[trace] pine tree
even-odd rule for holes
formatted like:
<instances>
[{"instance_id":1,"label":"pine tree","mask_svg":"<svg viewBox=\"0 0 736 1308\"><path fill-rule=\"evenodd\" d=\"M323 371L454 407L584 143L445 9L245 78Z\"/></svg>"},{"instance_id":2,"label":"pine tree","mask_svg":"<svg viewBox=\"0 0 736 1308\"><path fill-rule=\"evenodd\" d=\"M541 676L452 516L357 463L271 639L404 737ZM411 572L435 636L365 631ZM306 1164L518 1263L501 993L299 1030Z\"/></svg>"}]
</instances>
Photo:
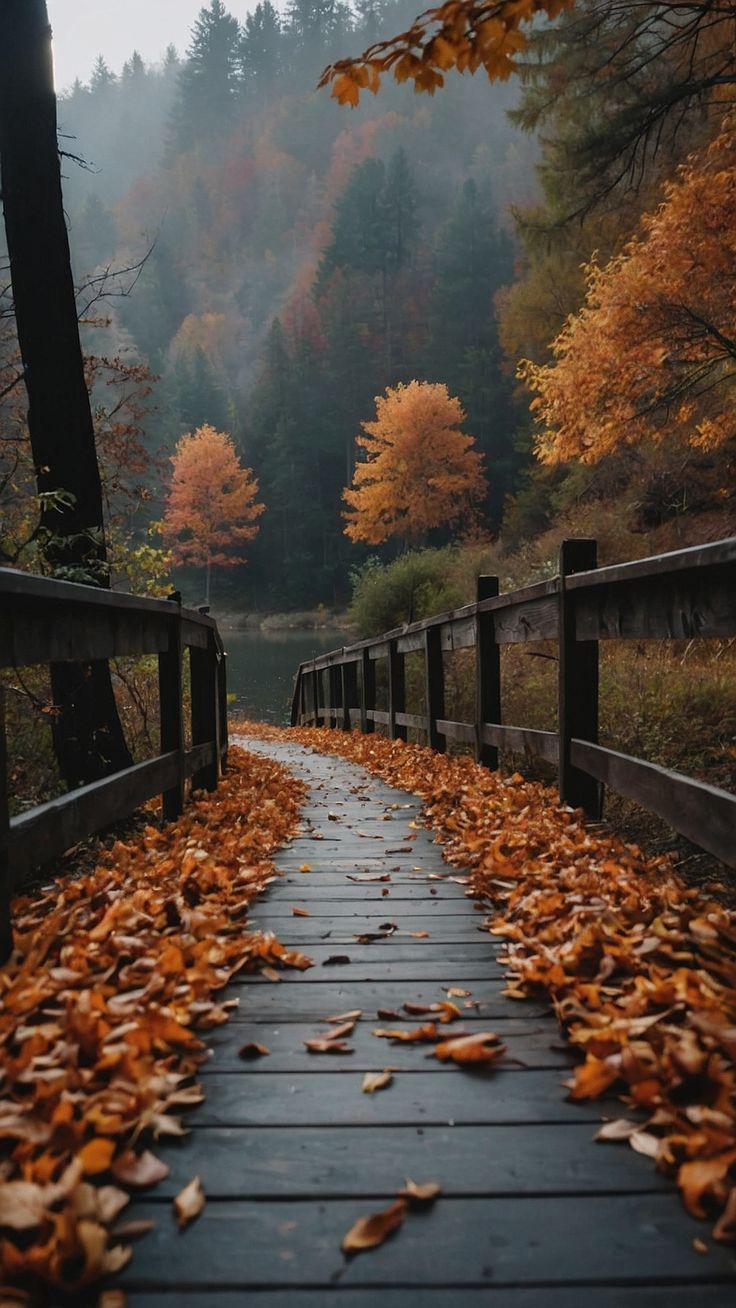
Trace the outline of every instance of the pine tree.
<instances>
[{"instance_id":1,"label":"pine tree","mask_svg":"<svg viewBox=\"0 0 736 1308\"><path fill-rule=\"evenodd\" d=\"M110 90L117 82L117 78L107 64L103 56L100 53L95 61L91 74L89 86L91 92L95 94L104 94Z\"/></svg>"},{"instance_id":2,"label":"pine tree","mask_svg":"<svg viewBox=\"0 0 736 1308\"><path fill-rule=\"evenodd\" d=\"M176 101L172 117L171 144L173 150L185 150L198 141L210 139L226 131L232 120L238 86L238 53L240 33L237 21L226 9L221 0L210 0L209 7L201 10L194 25L185 63L179 75Z\"/></svg>"},{"instance_id":3,"label":"pine tree","mask_svg":"<svg viewBox=\"0 0 736 1308\"><path fill-rule=\"evenodd\" d=\"M281 20L278 12L269 0L262 0L253 11L247 14L243 26L239 48L239 60L243 91L246 98L260 106L267 103L272 96L282 70L283 42Z\"/></svg>"}]
</instances>

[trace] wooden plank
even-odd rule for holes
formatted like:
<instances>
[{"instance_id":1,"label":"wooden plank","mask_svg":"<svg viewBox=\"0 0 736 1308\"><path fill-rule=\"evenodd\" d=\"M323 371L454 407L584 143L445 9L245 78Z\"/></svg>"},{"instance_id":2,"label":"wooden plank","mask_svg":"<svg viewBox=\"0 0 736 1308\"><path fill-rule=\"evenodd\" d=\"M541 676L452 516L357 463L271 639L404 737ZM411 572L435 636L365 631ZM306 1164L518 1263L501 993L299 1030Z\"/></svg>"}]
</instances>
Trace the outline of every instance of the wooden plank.
<instances>
[{"instance_id":1,"label":"wooden plank","mask_svg":"<svg viewBox=\"0 0 736 1308\"><path fill-rule=\"evenodd\" d=\"M570 590L585 590L614 583L625 582L684 571L705 571L722 566L736 565L736 537L730 537L719 541L593 570L583 572L570 581Z\"/></svg>"},{"instance_id":2,"label":"wooden plank","mask_svg":"<svg viewBox=\"0 0 736 1308\"><path fill-rule=\"evenodd\" d=\"M601 639L690 639L694 637L728 637L736 634L736 566L732 563L714 568L628 578L574 592L575 626L578 640Z\"/></svg>"},{"instance_id":3,"label":"wooden plank","mask_svg":"<svg viewBox=\"0 0 736 1308\"><path fill-rule=\"evenodd\" d=\"M99 660L156 653L167 647L167 621L158 613L138 613L133 610L94 610L88 606L51 604L47 609L21 599L3 600L4 620L0 628L0 667L19 667L54 662Z\"/></svg>"},{"instance_id":4,"label":"wooden plank","mask_svg":"<svg viewBox=\"0 0 736 1308\"><path fill-rule=\"evenodd\" d=\"M557 640L559 619L557 596L555 592L522 602L510 603L510 596L502 596L498 599L507 601L506 605L491 610L494 615L494 636L497 644L513 644L541 640Z\"/></svg>"},{"instance_id":5,"label":"wooden plank","mask_svg":"<svg viewBox=\"0 0 736 1308\"><path fill-rule=\"evenodd\" d=\"M391 1125L508 1124L572 1122L598 1123L604 1114L621 1112L616 1100L568 1102L561 1095L559 1070L532 1070L521 1072L487 1071L453 1077L438 1076L423 1070L409 1076L397 1075L388 1091L373 1096L361 1093L362 1074L347 1067L343 1070L284 1073L262 1071L248 1080L246 1092L240 1075L214 1072L208 1079L208 1097L186 1119L193 1125L220 1126L320 1126ZM375 1069L391 1066L391 1045L378 1039ZM461 1094L458 1079L463 1081Z\"/></svg>"},{"instance_id":6,"label":"wooden plank","mask_svg":"<svg viewBox=\"0 0 736 1308\"><path fill-rule=\"evenodd\" d=\"M574 738L596 743L598 738L599 692L599 661L597 640L577 640L575 625L575 603L566 589L570 575L596 567L597 545L593 539L563 540L560 551L558 699L559 738L558 787L561 803L583 808L588 816L596 820L600 818L602 806L602 791L599 782L588 773L576 767L571 756L571 742Z\"/></svg>"},{"instance_id":7,"label":"wooden plank","mask_svg":"<svg viewBox=\"0 0 736 1308\"><path fill-rule=\"evenodd\" d=\"M397 639L397 648L400 653L405 654L424 651L424 634L419 632L401 635Z\"/></svg>"},{"instance_id":8,"label":"wooden plank","mask_svg":"<svg viewBox=\"0 0 736 1308\"><path fill-rule=\"evenodd\" d=\"M443 980L447 984L454 984L461 969L468 972L483 964L486 968L485 977L496 976L495 960L503 945L495 938L479 933L476 941L451 942L436 938L417 940L404 935L362 946L354 943L349 952L352 966L374 962L378 966L388 961L395 965L402 963L413 963L420 971L416 974L423 975L427 966L443 966L448 974ZM306 974L311 977L317 976L324 961L334 953L334 947L328 941L312 944L307 951L315 966ZM232 984L239 984L236 977Z\"/></svg>"},{"instance_id":9,"label":"wooden plank","mask_svg":"<svg viewBox=\"0 0 736 1308\"><path fill-rule=\"evenodd\" d=\"M213 766L218 756L215 741L208 741L193 747L186 751L184 757L184 771L187 778L205 768Z\"/></svg>"},{"instance_id":10,"label":"wooden plank","mask_svg":"<svg viewBox=\"0 0 736 1308\"><path fill-rule=\"evenodd\" d=\"M471 743L475 743L475 729L474 725L450 720L440 719L437 723L437 730L449 739Z\"/></svg>"},{"instance_id":11,"label":"wooden plank","mask_svg":"<svg viewBox=\"0 0 736 1308\"><path fill-rule=\"evenodd\" d=\"M425 715L421 715L403 712L396 712L396 720L398 724L416 729L422 731L426 731L427 723L427 719Z\"/></svg>"},{"instance_id":12,"label":"wooden plank","mask_svg":"<svg viewBox=\"0 0 736 1308\"><path fill-rule=\"evenodd\" d=\"M316 914L306 918L294 917L287 925L282 917L270 914L266 905L255 910L251 924L263 930L272 930L283 935L285 943L302 945L306 942L319 943L320 939L340 944L340 952L344 953L343 945L354 943L356 936L377 928L383 918L356 920L349 918L336 920L327 914L319 918ZM428 932L430 940L435 934L448 941L476 941L481 933L482 916L469 917L459 914L446 917L417 912L416 916L404 915L400 927L402 932ZM394 915L387 913L384 920L394 920ZM398 941L400 937L398 931L393 938Z\"/></svg>"},{"instance_id":13,"label":"wooden plank","mask_svg":"<svg viewBox=\"0 0 736 1308\"><path fill-rule=\"evenodd\" d=\"M592 1308L623 1308L621 1287L602 1286L596 1279L588 1284L557 1286L548 1284L528 1289L512 1286L476 1288L463 1286L461 1308ZM328 1298L324 1289L311 1290L294 1287L283 1289L248 1289L248 1308L328 1308L374 1308L368 1298L373 1292L360 1287L353 1289L330 1285ZM422 1286L417 1288L405 1284L399 1289L382 1286L380 1292L380 1308L459 1308L457 1287ZM626 1285L625 1308L693 1308L693 1292L690 1286L661 1285ZM209 1290L177 1290L176 1299L181 1308L244 1308L241 1290ZM722 1284L699 1284L697 1290L698 1308L731 1308L732 1290ZM144 1290L136 1294L134 1308L172 1308L170 1293Z\"/></svg>"},{"instance_id":14,"label":"wooden plank","mask_svg":"<svg viewBox=\"0 0 736 1308\"><path fill-rule=\"evenodd\" d=\"M571 756L575 766L660 816L677 831L729 866L736 866L736 796L717 788L656 765L577 739L571 742Z\"/></svg>"},{"instance_id":15,"label":"wooden plank","mask_svg":"<svg viewBox=\"0 0 736 1308\"><path fill-rule=\"evenodd\" d=\"M123 1274L122 1282L133 1287L140 1267L146 1288L170 1284L174 1267L179 1285L204 1287L295 1286L331 1287L339 1273L342 1286L380 1286L381 1302L385 1285L506 1286L613 1282L619 1286L656 1279L693 1286L719 1278L733 1285L736 1275L736 1252L727 1246L710 1243L707 1259L692 1250L693 1222L670 1194L588 1196L582 1204L577 1196L493 1198L444 1198L425 1213L411 1215L396 1238L385 1242L379 1253L345 1262L339 1252L342 1235L366 1212L363 1199L294 1201L287 1206L277 1201L208 1204L187 1238L182 1238L172 1220L160 1221L160 1204L141 1201L129 1215L159 1219L145 1242L145 1262L140 1255ZM404 1177L391 1172L384 1194L389 1203ZM629 1304L623 1293L619 1303Z\"/></svg>"},{"instance_id":16,"label":"wooden plank","mask_svg":"<svg viewBox=\"0 0 736 1308\"><path fill-rule=\"evenodd\" d=\"M0 568L0 595L3 599L16 598L34 602L42 608L48 604L85 606L96 611L104 609L161 616L166 622L170 616L169 601L133 595L127 592L101 589L96 586L57 580L8 568ZM216 626L214 619L185 608L181 612L196 624L211 628Z\"/></svg>"},{"instance_id":17,"label":"wooden plank","mask_svg":"<svg viewBox=\"0 0 736 1308\"><path fill-rule=\"evenodd\" d=\"M360 722L361 732L368 734L374 732L374 716L376 701L376 687L375 664L370 660L368 650L364 649L361 654L361 692L360 709L361 715Z\"/></svg>"},{"instance_id":18,"label":"wooden plank","mask_svg":"<svg viewBox=\"0 0 736 1308\"><path fill-rule=\"evenodd\" d=\"M407 983L426 985L433 983L438 989L453 985L462 971L462 986L472 993L478 985L494 980L500 984L505 971L492 954L471 961L460 961L453 964L446 960L426 961L393 959L387 950L382 955L369 957L359 963L351 955L349 968L346 964L339 969L341 980L349 984L389 983L394 986L397 994ZM310 984L334 985L336 969L327 964L328 955L308 971ZM305 982L303 974L286 968L281 974L281 985L300 986ZM269 980L257 976L241 980L240 984L259 987L272 985ZM313 951L308 949L308 956L313 959ZM445 998L445 993L434 996ZM469 1010L471 1017L474 1010Z\"/></svg>"},{"instance_id":19,"label":"wooden plank","mask_svg":"<svg viewBox=\"0 0 736 1308\"><path fill-rule=\"evenodd\" d=\"M59 856L92 833L130 814L148 799L172 787L178 774L179 756L171 752L70 792L11 819L10 824L10 861L12 885L16 887L39 866Z\"/></svg>"},{"instance_id":20,"label":"wooden plank","mask_svg":"<svg viewBox=\"0 0 736 1308\"><path fill-rule=\"evenodd\" d=\"M471 913L468 903L462 896L453 900L428 897L425 886L425 894L417 900L391 901L390 897L365 900L360 890L350 898L321 902L313 907L313 914L318 915L321 921L334 921L341 927L346 919L357 930L363 929L363 923L369 929L374 928L375 923L391 917L401 925L404 920L411 921L419 914L430 915L435 920L458 917L471 921ZM255 912L260 917L261 906L269 919L280 918L292 920L292 903L297 904L308 902L293 892L288 898L268 896L258 902Z\"/></svg>"},{"instance_id":21,"label":"wooden plank","mask_svg":"<svg viewBox=\"0 0 736 1308\"><path fill-rule=\"evenodd\" d=\"M671 1191L671 1183L626 1148L593 1144L591 1127L588 1123L556 1126L512 1126L428 1127L420 1134L393 1127L346 1127L334 1132L295 1126L251 1128L202 1128L165 1155L172 1172L156 1190L154 1198L168 1201L198 1172L210 1201L239 1198L287 1199L352 1196L379 1199L386 1194L388 1176L441 1177L443 1198L472 1195L569 1194Z\"/></svg>"},{"instance_id":22,"label":"wooden plank","mask_svg":"<svg viewBox=\"0 0 736 1308\"><path fill-rule=\"evenodd\" d=\"M489 744L517 753L528 752L539 756L554 764L557 764L559 750L557 733L533 729L499 725L485 722L482 727L482 739Z\"/></svg>"},{"instance_id":23,"label":"wooden plank","mask_svg":"<svg viewBox=\"0 0 736 1308\"><path fill-rule=\"evenodd\" d=\"M257 999L250 998L248 1004L257 1004L258 1019L270 1021L301 1022L321 1021L327 1014L360 1007L365 1013L377 1014L378 1009L392 1010L404 1002L431 1003L447 997L441 986L448 984L468 985L479 1005L473 1012L489 1020L513 1019L518 1022L523 1018L532 1021L550 1013L550 1006L542 1001L524 1001L522 1010L521 1001L503 997L497 984L486 982L472 974L476 969L469 965L471 976L465 977L462 965L456 965L443 980L426 981L404 980L397 982L352 982L348 966L344 969L347 975L343 980L341 967L337 965L329 969L333 985L311 980L311 972L307 972L299 985L273 983L252 988L258 990ZM239 1021L252 1018L255 1011L242 1006L234 1020ZM349 949L338 946L334 952L338 956L349 953ZM388 1045L383 1056L388 1057Z\"/></svg>"},{"instance_id":24,"label":"wooden plank","mask_svg":"<svg viewBox=\"0 0 736 1308\"><path fill-rule=\"evenodd\" d=\"M388 712L376 710L369 710L367 715L370 722L377 723L381 725L387 725L390 720L390 716Z\"/></svg>"},{"instance_id":25,"label":"wooden plank","mask_svg":"<svg viewBox=\"0 0 736 1308\"><path fill-rule=\"evenodd\" d=\"M428 627L426 631L439 631L439 641L442 650L450 652L474 647L476 636L476 621L474 612L470 616L437 626L433 625Z\"/></svg>"},{"instance_id":26,"label":"wooden plank","mask_svg":"<svg viewBox=\"0 0 736 1308\"><path fill-rule=\"evenodd\" d=\"M377 1024L374 1018L370 1023L361 1022L348 1040L353 1052L330 1055L310 1053L303 1042L327 1031L326 1023L277 1024L253 1021L227 1029L228 1040L215 1036L207 1041L213 1053L199 1074L208 1078L215 1073L227 1073L252 1078L266 1071L270 1073L303 1073L334 1069L356 1073L379 1070L388 1065L405 1075L459 1075L457 1067L450 1063L443 1063L431 1055L429 1045L420 1051L410 1045L391 1045L389 1053L379 1047L382 1042L370 1035L370 1029ZM556 1069L559 1075L569 1074L574 1063L572 1055L559 1043L553 1045L550 1032L525 1034L516 1023L497 1023L509 1046L509 1061L503 1065L503 1070L521 1078L529 1070ZM265 1044L270 1051L269 1055L253 1061L241 1059L237 1051L250 1041ZM462 1029L468 1032L485 1030L483 1019L471 1019L463 1023ZM598 1168L608 1160L598 1158ZM513 1029L513 1034L506 1036L506 1027ZM244 1085L243 1094L249 1094L248 1087ZM521 1081L519 1093L524 1093Z\"/></svg>"}]
</instances>

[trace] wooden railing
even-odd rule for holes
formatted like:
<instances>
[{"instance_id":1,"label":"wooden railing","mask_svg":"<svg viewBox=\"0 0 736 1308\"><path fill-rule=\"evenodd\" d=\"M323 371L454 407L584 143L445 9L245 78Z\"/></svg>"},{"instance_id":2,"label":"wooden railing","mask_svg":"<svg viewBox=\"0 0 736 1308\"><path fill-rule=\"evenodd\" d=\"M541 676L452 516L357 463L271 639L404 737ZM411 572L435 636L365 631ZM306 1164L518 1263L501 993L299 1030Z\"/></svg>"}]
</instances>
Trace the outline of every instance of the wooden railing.
<instances>
[{"instance_id":1,"label":"wooden railing","mask_svg":"<svg viewBox=\"0 0 736 1308\"><path fill-rule=\"evenodd\" d=\"M560 799L597 819L601 812L603 784L661 816L671 827L731 867L736 865L736 796L684 775L599 745L599 641L730 637L736 634L736 537L716 543L599 569L595 540L571 539L562 543L559 576L521 590L500 595L497 577L479 577L477 602L320 656L299 666L292 705L292 724L359 726L364 733L383 725L391 738L406 739L408 727L420 730L434 749L444 750L448 741L471 743L477 760L495 769L499 750L531 753L556 766ZM558 732L502 724L500 646L531 641L555 641L558 646ZM475 714L473 722L448 721L445 710L443 652L475 648ZM424 653L426 713L418 715L405 712L405 655L416 652ZM388 711L376 709L376 661L384 658L388 666Z\"/></svg>"},{"instance_id":2,"label":"wooden railing","mask_svg":"<svg viewBox=\"0 0 736 1308\"><path fill-rule=\"evenodd\" d=\"M160 755L95 782L81 787L12 818L8 818L7 753L3 691L0 687L0 961L7 956L9 944L9 902L11 895L33 871L89 835L125 817L154 796L163 795L163 819L174 820L183 810L186 780L191 777L193 788L215 789L227 754L227 728L225 658L216 623L207 613L184 609L178 600L156 600L0 569L0 668L150 655L158 655L160 722ZM190 649L191 718L192 748L185 748L184 712L182 691L184 650Z\"/></svg>"}]
</instances>

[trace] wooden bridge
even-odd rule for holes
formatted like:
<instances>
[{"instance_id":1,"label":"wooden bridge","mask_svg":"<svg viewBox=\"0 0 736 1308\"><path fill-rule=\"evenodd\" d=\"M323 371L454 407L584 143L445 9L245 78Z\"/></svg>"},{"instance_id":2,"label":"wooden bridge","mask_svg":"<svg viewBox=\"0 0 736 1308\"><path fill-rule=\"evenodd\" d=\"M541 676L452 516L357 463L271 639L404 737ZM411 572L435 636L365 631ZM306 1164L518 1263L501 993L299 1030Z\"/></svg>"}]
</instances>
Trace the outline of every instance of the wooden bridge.
<instances>
[{"instance_id":1,"label":"wooden bridge","mask_svg":"<svg viewBox=\"0 0 736 1308\"><path fill-rule=\"evenodd\" d=\"M621 1116L619 1101L568 1102L560 1085L572 1063L548 1006L505 998L493 937L481 932L475 907L421 824L417 798L385 786L354 765L286 743L245 739L242 744L285 762L309 784L303 832L276 860L283 875L255 907L252 922L309 953L315 966L273 981L245 975L231 989L241 1001L235 1017L209 1038L213 1054L204 1071L206 1101L189 1116L190 1136L162 1152L172 1173L130 1216L156 1219L120 1282L137 1308L240 1308L374 1308L482 1308L644 1308L727 1308L736 1293L736 1251L709 1241L705 1253L670 1184L633 1151L591 1142L603 1116ZM451 740L469 741L482 761L494 766L498 748L533 749L558 764L562 797L598 814L602 781L638 798L724 861L736 866L736 798L597 745L597 641L608 638L724 636L736 633L736 540L617 568L596 569L592 543L567 543L559 577L506 597L484 578L477 604L323 656L299 669L293 720L402 735L413 727L440 750ZM64 598L38 582L5 610L15 616L0 640L3 665L47 658L104 656L146 648L162 659L162 758L143 766L141 789L182 799L185 775L192 770L214 786L224 749L224 672L213 622L159 602L64 593L88 611L60 604L51 637L42 622L42 601ZM381 1014L445 1000L449 989L462 992L464 1029L497 1031L511 1055L505 1066L469 1071L426 1058L423 1045L389 1046L371 1033ZM560 642L559 733L502 725L498 653L502 642L544 638ZM410 1211L400 1231L376 1251L347 1260L340 1241L356 1218L389 1206L407 1178L442 1186L434 1205ZM476 649L477 710L474 722L450 722L444 714L442 651ZM192 747L185 751L180 696L182 648L203 650ZM359 1009L350 1054L312 1055L303 1043L329 1028L329 1018ZM208 1204L191 1229L179 1234L168 1211L172 1197L196 1174L202 1178ZM412 650L425 653L425 714L406 712L403 657ZM61 813L77 813L75 832L95 824L82 793L60 804ZM25 831L53 842L54 822L48 811L22 819ZM371 1094L362 1092L364 1074L393 1068L391 1084ZM17 823L5 827L5 860L23 862ZM267 1045L269 1056L245 1062L239 1052L251 1042ZM386 704L380 708L375 668L387 660ZM27 582L1 575L0 590L20 597ZM125 793L120 777L101 784L111 803Z\"/></svg>"}]
</instances>

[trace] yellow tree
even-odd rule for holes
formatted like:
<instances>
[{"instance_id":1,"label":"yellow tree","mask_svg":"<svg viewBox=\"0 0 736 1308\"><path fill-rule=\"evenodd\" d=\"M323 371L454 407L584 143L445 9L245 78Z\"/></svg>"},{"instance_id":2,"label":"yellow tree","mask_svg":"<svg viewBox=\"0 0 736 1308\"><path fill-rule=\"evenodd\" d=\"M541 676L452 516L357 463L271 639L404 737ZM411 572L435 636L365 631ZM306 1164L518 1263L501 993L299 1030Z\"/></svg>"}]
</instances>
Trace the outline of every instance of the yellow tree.
<instances>
[{"instance_id":1,"label":"yellow tree","mask_svg":"<svg viewBox=\"0 0 736 1308\"><path fill-rule=\"evenodd\" d=\"M539 457L549 463L578 459L591 464L625 443L660 439L680 431L693 445L712 448L735 436L736 360L736 117L731 116L709 148L686 162L675 181L666 187L664 202L654 214L643 219L640 233L604 267L589 266L587 296L581 311L571 316L553 343L553 362L543 367L524 361L519 372L536 396L532 405L542 429L537 445Z\"/></svg>"},{"instance_id":2,"label":"yellow tree","mask_svg":"<svg viewBox=\"0 0 736 1308\"><path fill-rule=\"evenodd\" d=\"M444 384L412 381L387 390L385 395L376 397L376 421L361 423L365 435L357 436L357 444L365 451L366 459L355 467L352 487L344 490L346 533L352 540L378 545L395 536L412 545L420 544L433 528L474 523L478 506L487 490L482 457L474 448L474 439L458 430L465 417L459 399L450 396Z\"/></svg>"},{"instance_id":3,"label":"yellow tree","mask_svg":"<svg viewBox=\"0 0 736 1308\"><path fill-rule=\"evenodd\" d=\"M264 511L264 505L257 502L258 484L251 470L241 466L232 438L207 424L181 438L172 457L173 472L164 521L164 540L171 549L174 562L182 565L203 566L206 570L206 588L205 603L209 603L211 566L231 567L247 562L241 547L254 538L258 530L257 520Z\"/></svg>"}]
</instances>

